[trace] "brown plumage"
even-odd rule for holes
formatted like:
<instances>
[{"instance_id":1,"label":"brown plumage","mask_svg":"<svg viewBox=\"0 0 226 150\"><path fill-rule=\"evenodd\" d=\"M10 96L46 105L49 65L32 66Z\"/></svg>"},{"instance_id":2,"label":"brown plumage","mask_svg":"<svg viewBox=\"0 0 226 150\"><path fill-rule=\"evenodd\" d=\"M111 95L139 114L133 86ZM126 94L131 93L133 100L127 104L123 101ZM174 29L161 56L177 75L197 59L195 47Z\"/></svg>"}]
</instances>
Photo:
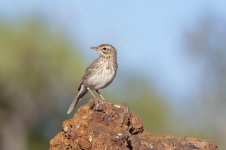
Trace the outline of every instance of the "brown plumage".
<instances>
[{"instance_id":1,"label":"brown plumage","mask_svg":"<svg viewBox=\"0 0 226 150\"><path fill-rule=\"evenodd\" d=\"M108 44L103 44L96 47L92 47L92 49L96 50L99 54L99 58L98 58L90 64L86 70L84 75L83 76L80 84L78 88L78 93L76 97L73 100L67 112L67 115L71 113L73 109L82 97L89 91L95 99L96 97L92 91L90 90L95 90L100 96L103 100L105 100L98 90L107 87L114 80L117 70L117 54L116 50L112 45Z\"/></svg>"}]
</instances>

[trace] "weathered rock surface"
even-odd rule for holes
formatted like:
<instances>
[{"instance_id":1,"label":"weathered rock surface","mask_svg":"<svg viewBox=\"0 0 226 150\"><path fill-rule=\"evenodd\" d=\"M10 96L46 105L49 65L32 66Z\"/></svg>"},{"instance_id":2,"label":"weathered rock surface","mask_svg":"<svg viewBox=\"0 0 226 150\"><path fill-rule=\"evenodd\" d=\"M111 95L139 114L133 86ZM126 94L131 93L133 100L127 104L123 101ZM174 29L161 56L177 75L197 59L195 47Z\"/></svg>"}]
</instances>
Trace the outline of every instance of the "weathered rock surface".
<instances>
[{"instance_id":1,"label":"weathered rock surface","mask_svg":"<svg viewBox=\"0 0 226 150\"><path fill-rule=\"evenodd\" d=\"M71 119L64 121L61 132L56 135L50 142L50 150L200 150L217 150L217 145L201 140L195 138L183 137L179 137L168 135L153 135L149 133L143 131L143 125L140 119L135 115L129 112L127 105L116 105L109 103L101 103L95 104L94 100L90 100L88 103L78 109L77 113Z\"/></svg>"}]
</instances>

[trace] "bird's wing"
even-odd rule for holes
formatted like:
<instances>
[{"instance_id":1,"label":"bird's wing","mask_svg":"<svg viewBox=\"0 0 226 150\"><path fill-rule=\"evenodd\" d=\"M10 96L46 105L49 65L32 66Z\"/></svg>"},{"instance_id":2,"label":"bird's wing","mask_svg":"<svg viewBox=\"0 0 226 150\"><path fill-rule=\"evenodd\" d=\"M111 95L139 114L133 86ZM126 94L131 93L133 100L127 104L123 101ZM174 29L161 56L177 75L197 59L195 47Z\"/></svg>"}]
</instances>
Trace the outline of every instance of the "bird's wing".
<instances>
[{"instance_id":1,"label":"bird's wing","mask_svg":"<svg viewBox=\"0 0 226 150\"><path fill-rule=\"evenodd\" d=\"M99 69L98 64L99 66L98 59L97 59L91 63L87 68L83 77L82 76L82 80L85 80L96 73L96 69L97 71Z\"/></svg>"},{"instance_id":2,"label":"bird's wing","mask_svg":"<svg viewBox=\"0 0 226 150\"><path fill-rule=\"evenodd\" d=\"M97 59L94 61L86 68L85 73L82 78L81 82L78 88L78 92L79 91L84 81L88 78L96 73L95 69L96 70L98 70L98 66L99 62L98 64L99 59Z\"/></svg>"}]
</instances>

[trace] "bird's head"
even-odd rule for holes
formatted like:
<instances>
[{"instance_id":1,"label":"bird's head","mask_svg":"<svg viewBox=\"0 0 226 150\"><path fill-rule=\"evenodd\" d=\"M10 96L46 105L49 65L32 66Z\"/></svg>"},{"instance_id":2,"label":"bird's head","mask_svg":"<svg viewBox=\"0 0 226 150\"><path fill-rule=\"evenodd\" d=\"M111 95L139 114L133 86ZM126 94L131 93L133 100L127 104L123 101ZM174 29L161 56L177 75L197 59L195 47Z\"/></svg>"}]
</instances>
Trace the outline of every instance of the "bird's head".
<instances>
[{"instance_id":1,"label":"bird's head","mask_svg":"<svg viewBox=\"0 0 226 150\"><path fill-rule=\"evenodd\" d=\"M93 49L97 51L101 57L117 57L117 53L116 50L112 45L108 44L102 44L97 47L91 47L91 49Z\"/></svg>"}]
</instances>

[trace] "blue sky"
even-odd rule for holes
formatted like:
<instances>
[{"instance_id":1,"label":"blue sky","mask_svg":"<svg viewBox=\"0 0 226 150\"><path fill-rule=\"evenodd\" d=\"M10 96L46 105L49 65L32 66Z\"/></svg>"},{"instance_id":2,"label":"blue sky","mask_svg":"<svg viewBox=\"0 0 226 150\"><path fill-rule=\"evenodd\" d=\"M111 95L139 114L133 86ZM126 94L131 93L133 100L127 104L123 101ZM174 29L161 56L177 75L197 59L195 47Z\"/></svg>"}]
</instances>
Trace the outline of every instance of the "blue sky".
<instances>
[{"instance_id":1,"label":"blue sky","mask_svg":"<svg viewBox=\"0 0 226 150\"><path fill-rule=\"evenodd\" d=\"M182 99L190 95L196 90L195 85L197 77L197 69L192 62L188 61L187 57L184 52L183 41L183 32L187 29L192 28L199 17L207 13L212 12L226 17L226 1L220 0L195 0L183 1L179 0L165 1L162 0L158 1L145 0L137 1L122 0L107 1L102 0L90 1L86 0L80 1L71 1L41 0L37 1L31 0L6 0L0 2L0 17L5 20L18 19L35 14L40 14L46 18L51 23L53 27L62 27L67 34L71 37L73 42L78 43L83 50L83 54L88 56L87 64L96 57L95 53L90 53L89 47L104 43L112 43L118 50L119 58L119 71L135 71L145 76L162 91L173 99Z\"/></svg>"}]
</instances>

